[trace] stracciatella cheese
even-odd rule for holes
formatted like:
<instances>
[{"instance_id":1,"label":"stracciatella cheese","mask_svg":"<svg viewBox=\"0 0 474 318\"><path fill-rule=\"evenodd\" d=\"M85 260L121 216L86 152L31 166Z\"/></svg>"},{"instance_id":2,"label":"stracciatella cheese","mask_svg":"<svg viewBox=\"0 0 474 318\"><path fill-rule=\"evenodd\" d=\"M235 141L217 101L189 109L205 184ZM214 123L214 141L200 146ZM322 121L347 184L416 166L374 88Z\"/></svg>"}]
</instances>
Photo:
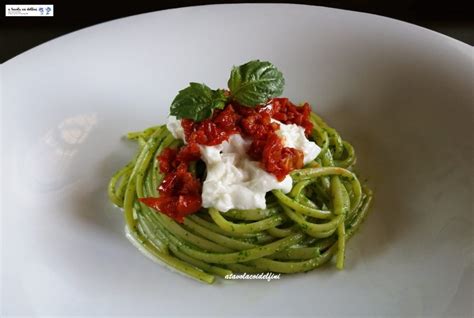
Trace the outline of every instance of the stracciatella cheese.
<instances>
[{"instance_id":1,"label":"stracciatella cheese","mask_svg":"<svg viewBox=\"0 0 474 318\"><path fill-rule=\"evenodd\" d=\"M294 148L302 151L304 155L304 164L306 164L313 160L317 157L321 150L319 146L315 143L311 141L306 138L304 128L295 124L290 124L286 125L274 120L272 120L279 123L280 129L276 132L283 140L284 146Z\"/></svg>"},{"instance_id":2,"label":"stracciatella cheese","mask_svg":"<svg viewBox=\"0 0 474 318\"><path fill-rule=\"evenodd\" d=\"M203 207L208 208L212 207L224 212L233 209L253 209L258 208L262 209L266 207L265 194L271 190L279 189L286 193L292 189L292 178L288 175L280 183L275 176L262 169L259 162L250 160L247 151L252 141L244 139L240 134L232 134L228 140L218 145L213 146L199 145L202 159L206 163L207 174L206 179L203 183L202 196ZM305 164L315 159L320 152L320 148L313 142L308 140L305 136L303 128L294 124L287 125L280 123L280 128L277 132L282 139L285 147L291 147L300 150L304 153L304 160ZM184 132L180 121L171 115L168 120L167 127L174 137L184 140Z\"/></svg>"},{"instance_id":3,"label":"stracciatella cheese","mask_svg":"<svg viewBox=\"0 0 474 318\"><path fill-rule=\"evenodd\" d=\"M167 128L171 133L174 137L174 138L183 140L185 143L185 135L184 130L181 124L181 120L179 120L174 116L170 116L168 118L166 126L167 126Z\"/></svg>"},{"instance_id":4,"label":"stracciatella cheese","mask_svg":"<svg viewBox=\"0 0 474 318\"><path fill-rule=\"evenodd\" d=\"M284 180L280 182L271 174L262 169L259 162L250 160L247 154L251 141L243 139L240 134L235 134L230 136L228 140L216 146L200 146L202 159L206 163L207 171L207 177L203 184L202 199L204 208L214 207L223 212L233 209L247 209L260 208L262 209L266 207L265 194L274 189L280 189L286 193L290 191L292 187L292 180L290 176L286 176Z\"/></svg>"}]
</instances>

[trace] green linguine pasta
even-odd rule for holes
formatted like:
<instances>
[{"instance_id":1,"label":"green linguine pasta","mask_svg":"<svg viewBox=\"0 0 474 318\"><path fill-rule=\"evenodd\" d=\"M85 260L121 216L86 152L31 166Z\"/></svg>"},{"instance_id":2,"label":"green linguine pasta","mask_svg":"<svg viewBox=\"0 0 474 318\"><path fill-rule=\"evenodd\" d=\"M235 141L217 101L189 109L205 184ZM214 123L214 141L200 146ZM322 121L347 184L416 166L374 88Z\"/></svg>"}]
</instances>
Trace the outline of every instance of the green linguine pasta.
<instances>
[{"instance_id":1,"label":"green linguine pasta","mask_svg":"<svg viewBox=\"0 0 474 318\"><path fill-rule=\"evenodd\" d=\"M301 169L292 171L293 188L287 195L277 189L267 194L267 209L238 210L234 209L224 213L213 208L207 209L203 208L197 213L188 216L180 223L150 208L137 199L158 196L157 188L163 177L158 169L156 157L167 147L179 146L182 142L174 138L165 126L155 126L140 132L129 133L128 138L137 142L139 149L135 158L112 177L108 187L109 199L117 206L123 209L128 234L139 247L151 257L186 275L203 282L212 283L217 275L222 277L235 272L258 273L267 271L288 274L308 271L323 265L335 257L337 268L343 269L346 243L359 227L367 214L372 200L372 192L361 183L352 169L356 159L353 147L315 114L310 115L313 128L310 138L322 149L317 158Z\"/></svg>"}]
</instances>

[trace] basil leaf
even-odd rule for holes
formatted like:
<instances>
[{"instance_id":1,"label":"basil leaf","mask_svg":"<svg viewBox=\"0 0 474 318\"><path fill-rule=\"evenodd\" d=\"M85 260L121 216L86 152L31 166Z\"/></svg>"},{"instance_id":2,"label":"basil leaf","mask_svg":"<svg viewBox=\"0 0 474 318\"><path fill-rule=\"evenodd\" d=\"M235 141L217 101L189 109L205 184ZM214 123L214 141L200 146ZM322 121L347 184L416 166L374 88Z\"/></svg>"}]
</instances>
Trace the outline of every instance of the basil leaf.
<instances>
[{"instance_id":1,"label":"basil leaf","mask_svg":"<svg viewBox=\"0 0 474 318\"><path fill-rule=\"evenodd\" d=\"M252 107L266 102L270 99L283 94L284 80L282 73L273 65L269 62L265 61L255 60L237 67L233 67L228 84L233 101L234 100L242 105Z\"/></svg>"},{"instance_id":2,"label":"basil leaf","mask_svg":"<svg viewBox=\"0 0 474 318\"><path fill-rule=\"evenodd\" d=\"M227 100L223 90L213 90L204 84L196 83L190 83L190 85L184 89L180 91L173 101L170 108L170 115L174 115L179 119L184 118L191 119L195 121L200 121L205 119L211 117L214 108L223 109Z\"/></svg>"}]
</instances>

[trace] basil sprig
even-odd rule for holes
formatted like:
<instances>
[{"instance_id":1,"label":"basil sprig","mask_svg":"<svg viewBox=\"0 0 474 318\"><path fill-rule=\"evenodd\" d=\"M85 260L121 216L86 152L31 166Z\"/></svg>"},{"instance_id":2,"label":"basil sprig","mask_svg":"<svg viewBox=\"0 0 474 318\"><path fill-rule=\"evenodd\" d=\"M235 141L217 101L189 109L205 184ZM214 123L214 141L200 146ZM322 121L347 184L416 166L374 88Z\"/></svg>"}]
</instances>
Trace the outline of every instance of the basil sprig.
<instances>
[{"instance_id":1,"label":"basil sprig","mask_svg":"<svg viewBox=\"0 0 474 318\"><path fill-rule=\"evenodd\" d=\"M243 106L254 107L282 94L284 85L284 79L282 73L273 65L269 62L265 61L254 60L237 67L233 67L230 78L228 81L229 94L226 95L222 89L213 90L204 84L192 83L187 87L179 92L171 104L170 114L175 116L179 119L186 118L196 121L201 121L211 116L214 109L222 109L228 102L235 101Z\"/></svg>"},{"instance_id":2,"label":"basil sprig","mask_svg":"<svg viewBox=\"0 0 474 318\"><path fill-rule=\"evenodd\" d=\"M201 121L211 116L214 108L220 109L224 108L227 100L223 90L213 90L204 84L196 83L191 82L189 86L179 92L172 103L170 110L170 114L175 116L178 118L187 118L196 121Z\"/></svg>"},{"instance_id":3,"label":"basil sprig","mask_svg":"<svg viewBox=\"0 0 474 318\"><path fill-rule=\"evenodd\" d=\"M245 106L252 107L266 102L271 98L279 96L283 93L284 81L282 73L273 65L269 62L256 60L257 61L252 61L237 67L233 67L228 84L232 99Z\"/></svg>"}]
</instances>

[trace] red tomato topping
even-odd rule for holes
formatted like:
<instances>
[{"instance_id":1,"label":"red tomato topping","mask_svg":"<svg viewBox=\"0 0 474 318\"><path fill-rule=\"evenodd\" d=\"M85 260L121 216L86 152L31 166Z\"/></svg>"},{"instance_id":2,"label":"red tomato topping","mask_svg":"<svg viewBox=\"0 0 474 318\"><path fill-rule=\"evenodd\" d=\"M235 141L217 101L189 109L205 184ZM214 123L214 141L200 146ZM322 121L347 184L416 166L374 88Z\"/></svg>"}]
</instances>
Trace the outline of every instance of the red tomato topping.
<instances>
[{"instance_id":1,"label":"red tomato topping","mask_svg":"<svg viewBox=\"0 0 474 318\"><path fill-rule=\"evenodd\" d=\"M215 110L211 118L198 122L187 119L182 119L182 126L185 133L186 141L189 143L195 142L199 144L211 146L219 144L228 139L231 134L239 133L253 139L264 139L270 133L279 129L279 124L270 122L272 118L286 124L295 124L305 128L305 132L307 136L311 133L313 127L309 118L311 110L310 104L306 103L302 106L297 106L292 103L286 98L275 98L268 103L273 105L271 108L264 106L259 106L252 108L237 105L229 104L222 110Z\"/></svg>"},{"instance_id":2,"label":"red tomato topping","mask_svg":"<svg viewBox=\"0 0 474 318\"><path fill-rule=\"evenodd\" d=\"M275 175L279 181L282 181L288 173L295 169L303 168L304 155L302 151L294 148L284 147L281 139L274 132L268 136L267 141L263 148L262 158L262 162L265 168L265 170Z\"/></svg>"},{"instance_id":3,"label":"red tomato topping","mask_svg":"<svg viewBox=\"0 0 474 318\"><path fill-rule=\"evenodd\" d=\"M311 109L310 105L308 103L304 103L303 106L298 107L290 102L288 98L274 98L272 101L272 105L273 105L271 110L273 118L285 124L295 124L305 128L305 133L308 137L311 133L313 126L309 118L310 117Z\"/></svg>"},{"instance_id":4,"label":"red tomato topping","mask_svg":"<svg viewBox=\"0 0 474 318\"><path fill-rule=\"evenodd\" d=\"M276 98L269 101L272 107L259 106L251 108L229 103L223 110L215 110L211 118L199 122L195 122L189 119L182 119L181 124L184 130L187 144L178 150L169 148L165 149L157 158L160 171L165 174L164 178L158 190L161 195L157 198L143 198L139 200L145 204L157 210L182 223L186 215L197 212L201 207L201 182L188 171L189 163L200 159L200 153L199 144L208 146L217 145L228 139L233 134L239 133L252 140L248 153L252 159L261 162L262 166L266 171L275 175L279 181L283 180L288 173L303 166L304 156L302 151L292 148L284 147L281 138L275 133L279 128L279 123L272 122L272 118L286 124L295 124L303 127L307 136L311 133L313 127L309 118L311 109L308 103L299 107L293 104L286 98Z\"/></svg>"},{"instance_id":5,"label":"red tomato topping","mask_svg":"<svg viewBox=\"0 0 474 318\"><path fill-rule=\"evenodd\" d=\"M190 143L182 147L178 153L176 158L178 162L188 163L194 161L196 161L200 159L200 150L198 144L194 143Z\"/></svg>"},{"instance_id":6,"label":"red tomato topping","mask_svg":"<svg viewBox=\"0 0 474 318\"><path fill-rule=\"evenodd\" d=\"M148 197L150 198L142 198L139 200L148 206L161 212L181 223L183 222L185 216L196 212L200 209L202 204L201 193L201 182L188 172L185 164L181 164L176 171L166 174L159 188L158 188L160 195L158 198Z\"/></svg>"},{"instance_id":7,"label":"red tomato topping","mask_svg":"<svg viewBox=\"0 0 474 318\"><path fill-rule=\"evenodd\" d=\"M160 195L157 199L152 197L146 198L142 198L139 200L148 206L157 210L182 223L186 215L194 213L200 209L202 204L201 193L201 182L188 171L188 167L189 163L200 159L200 151L196 142L182 147L179 151L175 149L169 148L164 149L158 157L160 171L165 174L162 182L158 189Z\"/></svg>"},{"instance_id":8,"label":"red tomato topping","mask_svg":"<svg viewBox=\"0 0 474 318\"><path fill-rule=\"evenodd\" d=\"M168 173L172 171L177 168L176 160L178 152L176 149L169 148L165 148L162 152L157 158L159 162L160 172L163 173Z\"/></svg>"},{"instance_id":9,"label":"red tomato topping","mask_svg":"<svg viewBox=\"0 0 474 318\"><path fill-rule=\"evenodd\" d=\"M250 136L253 140L260 139L265 139L270 134L279 129L279 124L271 121L271 117L269 113L265 111L256 110L254 114L251 114L241 119L241 128L243 135Z\"/></svg>"},{"instance_id":10,"label":"red tomato topping","mask_svg":"<svg viewBox=\"0 0 474 318\"><path fill-rule=\"evenodd\" d=\"M213 115L213 122L215 122L218 128L224 131L229 135L240 132L238 122L242 118L239 114L235 112L234 107L229 103L222 111L216 110Z\"/></svg>"}]
</instances>

